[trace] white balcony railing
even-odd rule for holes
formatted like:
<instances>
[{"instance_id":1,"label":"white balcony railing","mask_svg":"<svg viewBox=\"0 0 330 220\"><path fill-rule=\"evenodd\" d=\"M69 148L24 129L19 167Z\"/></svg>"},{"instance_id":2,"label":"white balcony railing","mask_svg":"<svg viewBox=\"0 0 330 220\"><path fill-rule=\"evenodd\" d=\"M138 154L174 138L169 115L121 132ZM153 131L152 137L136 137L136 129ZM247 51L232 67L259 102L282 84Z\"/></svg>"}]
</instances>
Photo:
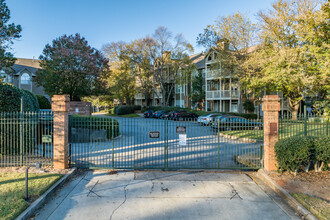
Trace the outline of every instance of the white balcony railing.
<instances>
[{"instance_id":1,"label":"white balcony railing","mask_svg":"<svg viewBox=\"0 0 330 220\"><path fill-rule=\"evenodd\" d=\"M230 94L230 90L225 90L219 91L219 90L217 91L207 91L206 94L206 98L209 99L213 99L230 98L238 98L239 96L239 91L235 90L232 90Z\"/></svg>"},{"instance_id":2,"label":"white balcony railing","mask_svg":"<svg viewBox=\"0 0 330 220\"><path fill-rule=\"evenodd\" d=\"M221 78L219 77L224 78L229 78L234 76L234 74L232 73L225 72L221 72L221 70L219 69L211 70L207 69L206 72L206 79L212 79Z\"/></svg>"},{"instance_id":3,"label":"white balcony railing","mask_svg":"<svg viewBox=\"0 0 330 220\"><path fill-rule=\"evenodd\" d=\"M145 99L145 95L141 93L138 93L134 95L134 98L137 99Z\"/></svg>"},{"instance_id":4,"label":"white balcony railing","mask_svg":"<svg viewBox=\"0 0 330 220\"><path fill-rule=\"evenodd\" d=\"M220 98L220 91L207 91L206 94L206 98L209 99L216 99Z\"/></svg>"}]
</instances>

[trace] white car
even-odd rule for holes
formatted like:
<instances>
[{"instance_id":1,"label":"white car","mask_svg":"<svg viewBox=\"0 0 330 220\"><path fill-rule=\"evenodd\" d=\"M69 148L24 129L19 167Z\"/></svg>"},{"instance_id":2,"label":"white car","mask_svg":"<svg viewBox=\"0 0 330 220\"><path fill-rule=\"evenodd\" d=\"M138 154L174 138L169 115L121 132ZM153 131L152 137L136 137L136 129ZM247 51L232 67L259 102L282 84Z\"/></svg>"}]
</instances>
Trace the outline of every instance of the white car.
<instances>
[{"instance_id":1,"label":"white car","mask_svg":"<svg viewBox=\"0 0 330 220\"><path fill-rule=\"evenodd\" d=\"M212 123L213 119L214 118L221 115L222 114L207 114L209 115L200 116L198 117L197 122L203 125L210 125Z\"/></svg>"}]
</instances>

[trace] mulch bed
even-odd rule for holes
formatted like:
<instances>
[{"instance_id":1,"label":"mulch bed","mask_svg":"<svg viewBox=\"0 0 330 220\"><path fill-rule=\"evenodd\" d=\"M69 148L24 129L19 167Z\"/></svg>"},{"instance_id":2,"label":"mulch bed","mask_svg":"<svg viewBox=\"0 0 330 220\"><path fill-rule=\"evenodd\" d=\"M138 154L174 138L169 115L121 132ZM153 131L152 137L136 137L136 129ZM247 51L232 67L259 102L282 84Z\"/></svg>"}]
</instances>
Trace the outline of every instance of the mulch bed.
<instances>
[{"instance_id":1,"label":"mulch bed","mask_svg":"<svg viewBox=\"0 0 330 220\"><path fill-rule=\"evenodd\" d=\"M311 171L307 173L303 172L299 173L295 176L288 172L281 173L275 172L267 172L268 176L272 178L277 184L286 190L290 193L303 193L320 198L330 203L330 172L326 171L318 172Z\"/></svg>"}]
</instances>

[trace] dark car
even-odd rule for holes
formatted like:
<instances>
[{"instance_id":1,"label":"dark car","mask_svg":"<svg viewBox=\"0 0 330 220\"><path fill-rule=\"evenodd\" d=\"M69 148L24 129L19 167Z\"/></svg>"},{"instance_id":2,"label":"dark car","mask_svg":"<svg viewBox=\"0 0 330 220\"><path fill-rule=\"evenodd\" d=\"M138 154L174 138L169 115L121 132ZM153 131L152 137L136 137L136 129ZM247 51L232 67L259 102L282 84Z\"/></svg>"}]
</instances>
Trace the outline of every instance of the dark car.
<instances>
[{"instance_id":1,"label":"dark car","mask_svg":"<svg viewBox=\"0 0 330 220\"><path fill-rule=\"evenodd\" d=\"M249 120L245 118L234 116L220 116L216 118L215 119L215 120L213 124L212 123L212 128L215 130L225 131L236 130L259 130L263 129L263 124L262 122L258 122L253 120Z\"/></svg>"},{"instance_id":2,"label":"dark car","mask_svg":"<svg viewBox=\"0 0 330 220\"><path fill-rule=\"evenodd\" d=\"M152 117L152 116L154 112L153 110L149 110L145 112L144 111L144 116L145 118L149 118Z\"/></svg>"},{"instance_id":3,"label":"dark car","mask_svg":"<svg viewBox=\"0 0 330 220\"><path fill-rule=\"evenodd\" d=\"M173 120L185 120L199 117L194 113L188 112L185 110L175 110L177 111L173 111L170 115L169 118Z\"/></svg>"},{"instance_id":4,"label":"dark car","mask_svg":"<svg viewBox=\"0 0 330 220\"><path fill-rule=\"evenodd\" d=\"M162 118L160 117L164 114L166 114L170 111L164 110L159 110L161 111L156 111L153 115L152 117L155 118Z\"/></svg>"},{"instance_id":5,"label":"dark car","mask_svg":"<svg viewBox=\"0 0 330 220\"><path fill-rule=\"evenodd\" d=\"M196 119L200 116L198 114L191 112L190 113L190 118L194 120L198 120Z\"/></svg>"}]
</instances>

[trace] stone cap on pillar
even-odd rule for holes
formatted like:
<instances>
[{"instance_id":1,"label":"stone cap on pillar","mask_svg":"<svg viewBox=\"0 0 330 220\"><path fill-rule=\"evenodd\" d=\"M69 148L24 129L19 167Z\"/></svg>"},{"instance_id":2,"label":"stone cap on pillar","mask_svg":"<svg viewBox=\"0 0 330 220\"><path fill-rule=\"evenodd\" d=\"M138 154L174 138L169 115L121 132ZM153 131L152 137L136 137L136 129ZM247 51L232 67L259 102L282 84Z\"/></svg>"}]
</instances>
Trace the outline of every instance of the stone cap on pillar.
<instances>
[{"instance_id":1,"label":"stone cap on pillar","mask_svg":"<svg viewBox=\"0 0 330 220\"><path fill-rule=\"evenodd\" d=\"M280 99L278 95L267 95L262 98L262 110L265 111L280 111Z\"/></svg>"},{"instance_id":2,"label":"stone cap on pillar","mask_svg":"<svg viewBox=\"0 0 330 220\"><path fill-rule=\"evenodd\" d=\"M54 95L52 98L52 110L55 112L69 112L70 108L70 99L68 95Z\"/></svg>"}]
</instances>

